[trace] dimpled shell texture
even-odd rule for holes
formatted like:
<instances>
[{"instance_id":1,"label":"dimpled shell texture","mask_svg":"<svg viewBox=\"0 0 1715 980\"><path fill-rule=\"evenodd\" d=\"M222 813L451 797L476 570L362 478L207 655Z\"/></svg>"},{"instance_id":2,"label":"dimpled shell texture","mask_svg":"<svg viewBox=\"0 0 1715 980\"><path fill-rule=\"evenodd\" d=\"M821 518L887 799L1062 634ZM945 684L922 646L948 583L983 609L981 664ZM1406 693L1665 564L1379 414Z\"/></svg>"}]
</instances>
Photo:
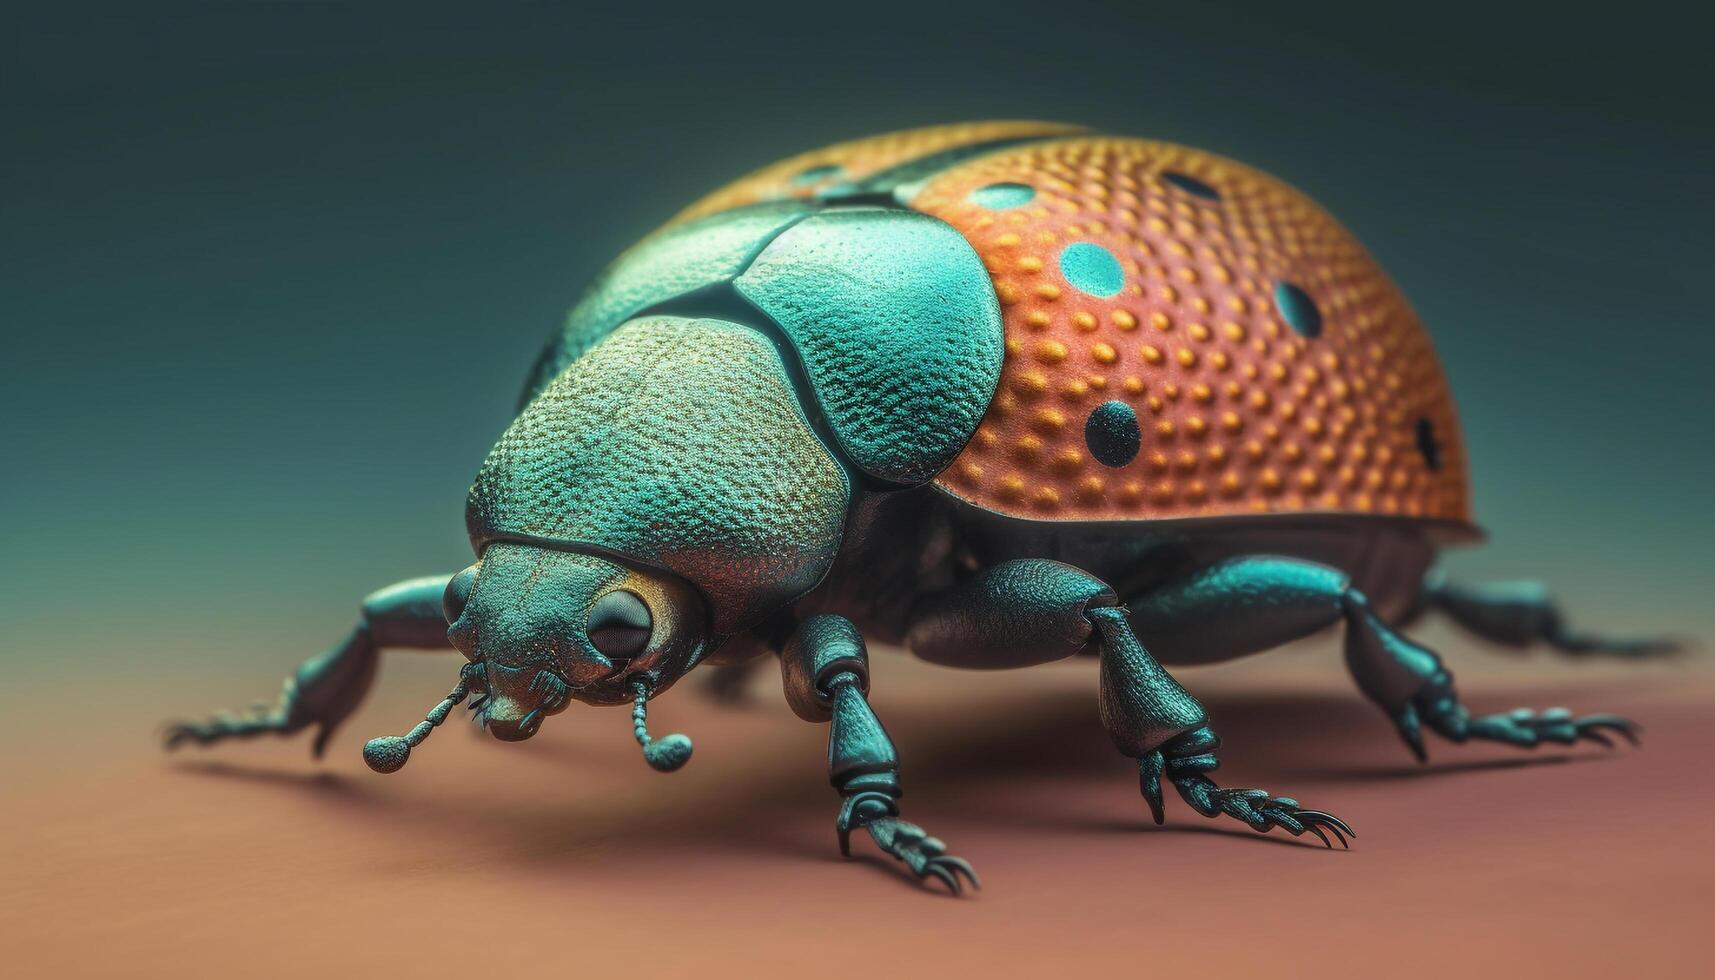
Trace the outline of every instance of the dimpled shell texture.
<instances>
[{"instance_id":1,"label":"dimpled shell texture","mask_svg":"<svg viewBox=\"0 0 1715 980\"><path fill-rule=\"evenodd\" d=\"M1256 170L1208 153L1157 142L1101 136L1044 140L987 154L948 168L921 186L909 205L952 224L974 245L991 275L1004 317L1006 346L1002 381L974 438L935 481L943 490L980 508L1030 520L1100 521L1265 513L1323 512L1395 515L1463 523L1469 520L1466 460L1448 387L1427 335L1402 295L1350 233L1299 191Z\"/></svg>"},{"instance_id":2,"label":"dimpled shell texture","mask_svg":"<svg viewBox=\"0 0 1715 980\"><path fill-rule=\"evenodd\" d=\"M1004 334L1000 312L982 263L964 238L946 224L908 210L860 208L819 213L791 227L770 244L733 284L739 293L777 324L792 343L819 408L838 445L854 465L873 476L910 486L926 482L957 456L979 424L998 384L1004 356Z\"/></svg>"},{"instance_id":3,"label":"dimpled shell texture","mask_svg":"<svg viewBox=\"0 0 1715 980\"><path fill-rule=\"evenodd\" d=\"M888 170L944 152L987 143L1081 132L1081 127L1051 122L1004 120L925 127L840 143L792 157L761 169L702 198L672 219L675 223L759 202L794 198L811 199L847 184L860 182Z\"/></svg>"},{"instance_id":4,"label":"dimpled shell texture","mask_svg":"<svg viewBox=\"0 0 1715 980\"><path fill-rule=\"evenodd\" d=\"M783 230L812 212L811 206L795 201L784 201L668 226L650 235L617 257L590 286L541 354L523 393L524 405L586 351L626 319L663 300L730 281L745 270L758 252Z\"/></svg>"},{"instance_id":5,"label":"dimpled shell texture","mask_svg":"<svg viewBox=\"0 0 1715 980\"><path fill-rule=\"evenodd\" d=\"M508 427L485 461L467 498L467 528L476 550L497 539L545 540L570 545L590 545L675 572L700 587L710 602L715 630L723 635L743 627L815 585L827 571L838 548L850 492L847 474L809 427L774 344L755 329L718 320L656 316L626 322L555 378Z\"/></svg>"}]
</instances>

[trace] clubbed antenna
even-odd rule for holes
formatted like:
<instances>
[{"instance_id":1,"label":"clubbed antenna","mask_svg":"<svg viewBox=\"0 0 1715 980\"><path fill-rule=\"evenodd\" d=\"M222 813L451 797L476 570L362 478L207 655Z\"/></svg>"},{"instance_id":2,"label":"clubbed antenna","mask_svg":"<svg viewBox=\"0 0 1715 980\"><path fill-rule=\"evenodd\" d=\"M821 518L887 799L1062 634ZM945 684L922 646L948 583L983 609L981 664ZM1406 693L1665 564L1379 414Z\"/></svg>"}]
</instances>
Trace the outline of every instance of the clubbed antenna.
<instances>
[{"instance_id":1,"label":"clubbed antenna","mask_svg":"<svg viewBox=\"0 0 1715 980\"><path fill-rule=\"evenodd\" d=\"M693 749L692 741L683 734L673 733L657 741L651 738L646 727L646 707L650 689L644 681L638 679L633 685L635 696L633 713L634 735L642 749L645 759L650 766L660 772L673 772L680 768L690 759Z\"/></svg>"},{"instance_id":2,"label":"clubbed antenna","mask_svg":"<svg viewBox=\"0 0 1715 980\"><path fill-rule=\"evenodd\" d=\"M364 745L363 756L368 767L379 773L397 772L409 759L411 748L423 742L432 730L443 722L454 707L466 697L472 685L471 674L462 670L459 682L444 700L428 713L425 719L404 736L385 736L372 739Z\"/></svg>"}]
</instances>

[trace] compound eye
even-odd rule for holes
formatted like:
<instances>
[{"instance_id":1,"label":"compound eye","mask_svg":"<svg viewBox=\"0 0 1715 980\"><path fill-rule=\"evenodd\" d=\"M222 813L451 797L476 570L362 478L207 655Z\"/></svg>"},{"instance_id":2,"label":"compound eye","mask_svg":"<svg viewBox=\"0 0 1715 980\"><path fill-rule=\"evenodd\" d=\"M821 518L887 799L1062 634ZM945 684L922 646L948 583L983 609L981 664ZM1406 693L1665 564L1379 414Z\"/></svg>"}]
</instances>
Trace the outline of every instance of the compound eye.
<instances>
[{"instance_id":1,"label":"compound eye","mask_svg":"<svg viewBox=\"0 0 1715 980\"><path fill-rule=\"evenodd\" d=\"M590 641L597 651L617 664L636 656L646 649L651 637L653 621L649 608L636 593L626 590L617 590L601 596L591 609L588 631Z\"/></svg>"},{"instance_id":2,"label":"compound eye","mask_svg":"<svg viewBox=\"0 0 1715 980\"><path fill-rule=\"evenodd\" d=\"M455 624L461 616L467 604L477 573L477 568L473 565L456 574L449 582L443 596L443 613L449 626Z\"/></svg>"}]
</instances>

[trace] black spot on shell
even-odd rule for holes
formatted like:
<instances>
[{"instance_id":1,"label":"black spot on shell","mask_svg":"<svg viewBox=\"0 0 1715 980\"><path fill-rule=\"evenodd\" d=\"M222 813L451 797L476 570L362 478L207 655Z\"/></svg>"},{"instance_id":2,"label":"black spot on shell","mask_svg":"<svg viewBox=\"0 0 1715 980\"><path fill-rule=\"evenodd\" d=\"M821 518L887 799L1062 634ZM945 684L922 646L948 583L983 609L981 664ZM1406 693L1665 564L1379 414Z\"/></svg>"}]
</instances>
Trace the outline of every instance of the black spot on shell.
<instances>
[{"instance_id":1,"label":"black spot on shell","mask_svg":"<svg viewBox=\"0 0 1715 980\"><path fill-rule=\"evenodd\" d=\"M1097 407L1088 417L1085 428L1086 444L1097 461L1108 467L1122 467L1135 458L1141 446L1141 432L1135 411L1127 404L1117 401L1109 401Z\"/></svg>"},{"instance_id":2,"label":"black spot on shell","mask_svg":"<svg viewBox=\"0 0 1715 980\"><path fill-rule=\"evenodd\" d=\"M1433 424L1428 418L1421 418L1416 421L1415 432L1416 444L1430 470L1438 471L1441 465L1440 444L1436 438Z\"/></svg>"},{"instance_id":3,"label":"black spot on shell","mask_svg":"<svg viewBox=\"0 0 1715 980\"><path fill-rule=\"evenodd\" d=\"M1174 171L1163 171L1160 176L1165 182L1178 189L1194 196L1209 200L1220 201L1220 194L1216 189L1205 183L1188 175Z\"/></svg>"},{"instance_id":4,"label":"black spot on shell","mask_svg":"<svg viewBox=\"0 0 1715 980\"><path fill-rule=\"evenodd\" d=\"M1308 338L1315 338L1320 335L1322 327L1322 316L1314 300L1303 290L1290 282L1276 281L1274 295L1276 306L1282 317L1298 333Z\"/></svg>"}]
</instances>

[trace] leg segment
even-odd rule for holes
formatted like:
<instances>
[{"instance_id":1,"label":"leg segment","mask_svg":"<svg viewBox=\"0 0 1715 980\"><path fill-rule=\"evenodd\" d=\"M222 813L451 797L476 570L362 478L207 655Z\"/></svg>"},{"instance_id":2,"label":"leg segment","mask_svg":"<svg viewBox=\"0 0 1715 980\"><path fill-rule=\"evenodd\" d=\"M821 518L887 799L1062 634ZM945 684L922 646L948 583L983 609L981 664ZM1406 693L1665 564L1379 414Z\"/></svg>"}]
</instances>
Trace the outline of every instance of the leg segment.
<instances>
[{"instance_id":1,"label":"leg segment","mask_svg":"<svg viewBox=\"0 0 1715 980\"><path fill-rule=\"evenodd\" d=\"M248 738L263 734L292 735L312 725L319 726L311 749L318 759L335 730L359 705L374 679L381 648L398 647L439 650L449 648L442 602L450 577L440 576L404 581L369 595L363 602L360 622L342 643L302 664L286 681L280 697L273 706L259 705L246 715L219 713L206 721L169 723L162 734L165 748L172 749L191 741L206 745L232 738Z\"/></svg>"},{"instance_id":2,"label":"leg segment","mask_svg":"<svg viewBox=\"0 0 1715 980\"><path fill-rule=\"evenodd\" d=\"M1575 630L1567 626L1562 613L1542 583L1531 581L1486 583L1466 586L1450 585L1436 575L1424 584L1425 605L1442 611L1466 630L1496 643L1523 648L1540 642L1564 653L1643 657L1673 653L1679 649L1679 643L1665 638L1616 638Z\"/></svg>"},{"instance_id":3,"label":"leg segment","mask_svg":"<svg viewBox=\"0 0 1715 980\"><path fill-rule=\"evenodd\" d=\"M1325 566L1279 557L1246 557L1223 562L1132 601L1132 622L1141 634L1175 661L1210 662L1258 652L1305 636L1345 620L1345 661L1360 689L1388 714L1408 746L1420 760L1425 757L1421 732L1424 726L1455 743L1475 738L1531 747L1546 740L1568 744L1584 739L1610 745L1605 731L1635 740L1634 723L1610 714L1575 718L1560 708L1540 713L1526 710L1473 718L1459 701L1449 674L1436 654L1387 628L1343 574Z\"/></svg>"},{"instance_id":4,"label":"leg segment","mask_svg":"<svg viewBox=\"0 0 1715 980\"><path fill-rule=\"evenodd\" d=\"M1047 663L1090 651L1092 631L1087 609L1115 605L1118 597L1105 583L1075 567L1046 559L1026 559L999 563L961 586L925 597L912 608L904 644L919 658L948 666L976 669L1012 668Z\"/></svg>"},{"instance_id":5,"label":"leg segment","mask_svg":"<svg viewBox=\"0 0 1715 980\"><path fill-rule=\"evenodd\" d=\"M1257 790L1220 788L1205 775L1217 767L1219 739L1208 726L1204 710L1140 643L1112 589L1079 568L1047 560L1018 560L997 565L969 583L920 603L907 634L907 645L925 659L966 666L1013 666L1045 662L1094 651L1100 654L1100 706L1103 723L1120 752L1139 761L1141 788L1157 823L1164 820L1162 790L1164 776L1204 816L1231 815L1262 832L1281 826L1296 836L1308 831L1328 843L1324 828L1343 840L1352 833L1347 825L1324 812L1301 809L1296 801Z\"/></svg>"},{"instance_id":6,"label":"leg segment","mask_svg":"<svg viewBox=\"0 0 1715 980\"><path fill-rule=\"evenodd\" d=\"M1125 609L1104 606L1087 613L1101 639L1101 713L1104 724L1119 751L1139 760L1140 788L1158 825L1164 821L1162 780L1165 776L1194 810L1207 817L1228 814L1262 833L1279 826L1298 836L1308 831L1331 848L1324 827L1345 845L1347 837L1357 836L1345 822L1326 812L1301 808L1296 800L1257 789L1220 788L1205 774L1218 768L1220 739L1208 725L1202 707L1147 653L1129 624Z\"/></svg>"},{"instance_id":7,"label":"leg segment","mask_svg":"<svg viewBox=\"0 0 1715 980\"><path fill-rule=\"evenodd\" d=\"M898 758L891 740L867 703L869 683L866 648L854 624L837 615L817 615L802 622L781 653L785 695L795 714L809 722L831 722L829 744L829 777L845 801L835 823L842 853L850 856L849 837L853 829L865 828L880 848L906 864L918 878L936 877L954 894L962 893L961 875L977 887L981 886L968 861L945 853L945 845L916 826L899 818Z\"/></svg>"}]
</instances>

